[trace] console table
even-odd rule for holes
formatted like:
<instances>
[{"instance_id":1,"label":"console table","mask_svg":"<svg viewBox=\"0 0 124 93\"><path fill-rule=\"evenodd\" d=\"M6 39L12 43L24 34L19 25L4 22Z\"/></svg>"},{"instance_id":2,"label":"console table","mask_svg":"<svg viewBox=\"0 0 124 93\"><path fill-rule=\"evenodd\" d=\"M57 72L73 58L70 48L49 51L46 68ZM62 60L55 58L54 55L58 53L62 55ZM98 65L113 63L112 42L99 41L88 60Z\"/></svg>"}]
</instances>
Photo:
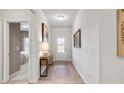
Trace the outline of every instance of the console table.
<instances>
[{"instance_id":1,"label":"console table","mask_svg":"<svg viewBox=\"0 0 124 93\"><path fill-rule=\"evenodd\" d=\"M40 57L40 76L43 77L47 76L48 72L48 68L49 64L48 61L49 63L49 57L47 56L42 56L44 57Z\"/></svg>"}]
</instances>

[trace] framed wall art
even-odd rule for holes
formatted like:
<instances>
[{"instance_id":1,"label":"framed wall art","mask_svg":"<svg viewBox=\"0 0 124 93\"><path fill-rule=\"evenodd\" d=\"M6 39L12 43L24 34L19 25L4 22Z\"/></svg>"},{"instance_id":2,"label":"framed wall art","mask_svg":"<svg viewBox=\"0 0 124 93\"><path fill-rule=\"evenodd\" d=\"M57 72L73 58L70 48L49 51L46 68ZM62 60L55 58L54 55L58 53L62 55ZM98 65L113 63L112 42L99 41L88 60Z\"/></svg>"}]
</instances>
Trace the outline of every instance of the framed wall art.
<instances>
[{"instance_id":1,"label":"framed wall art","mask_svg":"<svg viewBox=\"0 0 124 93\"><path fill-rule=\"evenodd\" d=\"M74 43L74 47L77 48L81 48L81 29L80 29L73 35Z\"/></svg>"},{"instance_id":2,"label":"framed wall art","mask_svg":"<svg viewBox=\"0 0 124 93\"><path fill-rule=\"evenodd\" d=\"M42 42L48 42L48 27L44 24L46 23L42 23Z\"/></svg>"},{"instance_id":3,"label":"framed wall art","mask_svg":"<svg viewBox=\"0 0 124 93\"><path fill-rule=\"evenodd\" d=\"M118 9L117 12L117 56L124 56L124 9Z\"/></svg>"}]
</instances>

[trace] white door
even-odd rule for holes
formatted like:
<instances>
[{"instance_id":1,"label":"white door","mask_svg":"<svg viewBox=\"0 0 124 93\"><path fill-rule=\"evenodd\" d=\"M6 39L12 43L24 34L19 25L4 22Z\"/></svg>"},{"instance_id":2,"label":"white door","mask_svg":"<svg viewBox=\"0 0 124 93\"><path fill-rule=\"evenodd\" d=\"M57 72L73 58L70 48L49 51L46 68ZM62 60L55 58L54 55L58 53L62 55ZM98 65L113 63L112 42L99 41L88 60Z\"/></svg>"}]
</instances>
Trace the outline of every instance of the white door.
<instances>
[{"instance_id":1,"label":"white door","mask_svg":"<svg viewBox=\"0 0 124 93\"><path fill-rule=\"evenodd\" d=\"M72 29L66 28L67 29L61 28L56 28L52 29L52 51L54 60L58 60L56 61L60 60L61 62L61 60L70 61L71 59L71 49L72 45L71 36L71 31L70 30Z\"/></svg>"},{"instance_id":2,"label":"white door","mask_svg":"<svg viewBox=\"0 0 124 93\"><path fill-rule=\"evenodd\" d=\"M56 38L56 51L57 55L56 56L57 58L55 59L60 60L66 60L67 55L67 51L65 51L65 38Z\"/></svg>"}]
</instances>

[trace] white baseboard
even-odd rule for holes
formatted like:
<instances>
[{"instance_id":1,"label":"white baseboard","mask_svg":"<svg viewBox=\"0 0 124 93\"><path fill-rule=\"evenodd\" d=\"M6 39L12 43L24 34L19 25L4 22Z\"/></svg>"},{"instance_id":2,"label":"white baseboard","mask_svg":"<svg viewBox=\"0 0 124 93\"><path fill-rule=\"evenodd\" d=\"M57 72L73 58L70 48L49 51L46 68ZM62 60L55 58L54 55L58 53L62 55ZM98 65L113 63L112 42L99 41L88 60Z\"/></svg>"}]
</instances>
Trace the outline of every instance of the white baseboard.
<instances>
[{"instance_id":1,"label":"white baseboard","mask_svg":"<svg viewBox=\"0 0 124 93\"><path fill-rule=\"evenodd\" d=\"M40 75L39 77L34 79L31 79L27 82L30 84L36 84L40 78Z\"/></svg>"},{"instance_id":2,"label":"white baseboard","mask_svg":"<svg viewBox=\"0 0 124 93\"><path fill-rule=\"evenodd\" d=\"M83 76L79 70L77 66L76 68L76 65L72 62L73 65L81 77L85 84L89 84L87 81Z\"/></svg>"}]
</instances>

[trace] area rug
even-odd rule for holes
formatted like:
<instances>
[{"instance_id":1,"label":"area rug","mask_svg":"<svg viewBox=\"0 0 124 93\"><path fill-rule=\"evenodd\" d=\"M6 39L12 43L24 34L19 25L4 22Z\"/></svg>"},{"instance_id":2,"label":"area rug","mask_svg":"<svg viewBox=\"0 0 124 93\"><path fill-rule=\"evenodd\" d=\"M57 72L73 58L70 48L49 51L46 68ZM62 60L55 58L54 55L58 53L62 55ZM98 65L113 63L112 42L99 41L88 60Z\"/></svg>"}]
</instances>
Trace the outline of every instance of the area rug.
<instances>
[{"instance_id":1,"label":"area rug","mask_svg":"<svg viewBox=\"0 0 124 93\"><path fill-rule=\"evenodd\" d=\"M54 70L54 74L53 74L55 78L60 78L58 79L63 78L68 78L72 77L71 72L68 66L66 64L64 65L59 65L55 66Z\"/></svg>"}]
</instances>

